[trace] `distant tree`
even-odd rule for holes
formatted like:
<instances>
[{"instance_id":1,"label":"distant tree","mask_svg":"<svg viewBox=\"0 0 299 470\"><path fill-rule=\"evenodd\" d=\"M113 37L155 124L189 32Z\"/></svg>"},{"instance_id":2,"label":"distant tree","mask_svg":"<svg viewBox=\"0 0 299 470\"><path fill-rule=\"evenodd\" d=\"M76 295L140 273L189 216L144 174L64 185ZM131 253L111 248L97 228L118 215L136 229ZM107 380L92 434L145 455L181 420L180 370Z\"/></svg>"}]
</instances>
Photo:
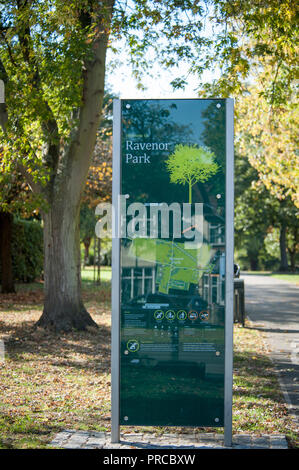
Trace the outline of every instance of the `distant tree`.
<instances>
[{"instance_id":1,"label":"distant tree","mask_svg":"<svg viewBox=\"0 0 299 470\"><path fill-rule=\"evenodd\" d=\"M276 205L273 205L273 198L264 185L259 185L259 180L257 171L251 166L246 156L241 155L236 152L235 159L235 215L234 219L235 231L235 249L242 254L246 267L253 271L259 269L259 256L262 249L269 227L273 226L276 213Z\"/></svg>"},{"instance_id":2,"label":"distant tree","mask_svg":"<svg viewBox=\"0 0 299 470\"><path fill-rule=\"evenodd\" d=\"M238 100L238 113L236 124L237 145L240 152L247 155L252 166L257 170L260 179L274 196L281 200L289 196L293 201L295 205L299 210L299 182L298 159L298 108L295 95L295 90L288 103L275 106L268 102L262 94L264 82L258 77L255 85L248 87L248 93Z\"/></svg>"},{"instance_id":3,"label":"distant tree","mask_svg":"<svg viewBox=\"0 0 299 470\"><path fill-rule=\"evenodd\" d=\"M195 183L200 182L205 182L218 171L219 166L215 161L215 155L208 148L198 147L195 145L191 146L179 144L175 148L174 153L170 155L166 163L167 168L170 173L170 182L184 185L187 184L189 188L189 203L192 204L192 188Z\"/></svg>"},{"instance_id":4,"label":"distant tree","mask_svg":"<svg viewBox=\"0 0 299 470\"><path fill-rule=\"evenodd\" d=\"M241 154L236 151L235 160L235 245L238 250L245 251L247 259L249 263L250 269L254 270L258 269L259 257L264 247L264 242L267 234L271 233L274 229L278 230L279 236L278 244L279 248L278 262L280 271L284 271L288 270L288 266L287 251L290 257L291 270L295 269L297 253L298 253L298 235L299 225L298 210L291 199L289 195L281 199L268 190L260 178L257 170L250 164L248 152Z\"/></svg>"}]
</instances>

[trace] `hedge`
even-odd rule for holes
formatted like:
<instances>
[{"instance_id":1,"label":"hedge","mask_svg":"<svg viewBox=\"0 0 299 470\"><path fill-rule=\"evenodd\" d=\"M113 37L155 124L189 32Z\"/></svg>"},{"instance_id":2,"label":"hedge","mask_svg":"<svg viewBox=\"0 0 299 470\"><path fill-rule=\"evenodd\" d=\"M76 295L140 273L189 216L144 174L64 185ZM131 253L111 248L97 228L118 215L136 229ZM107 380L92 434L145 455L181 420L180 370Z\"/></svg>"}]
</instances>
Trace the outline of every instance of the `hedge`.
<instances>
[{"instance_id":1,"label":"hedge","mask_svg":"<svg viewBox=\"0 0 299 470\"><path fill-rule=\"evenodd\" d=\"M36 279L41 278L43 271L43 231L39 221L30 221L19 219L14 219L12 234L12 259L14 280L22 282L32 282Z\"/></svg>"}]
</instances>

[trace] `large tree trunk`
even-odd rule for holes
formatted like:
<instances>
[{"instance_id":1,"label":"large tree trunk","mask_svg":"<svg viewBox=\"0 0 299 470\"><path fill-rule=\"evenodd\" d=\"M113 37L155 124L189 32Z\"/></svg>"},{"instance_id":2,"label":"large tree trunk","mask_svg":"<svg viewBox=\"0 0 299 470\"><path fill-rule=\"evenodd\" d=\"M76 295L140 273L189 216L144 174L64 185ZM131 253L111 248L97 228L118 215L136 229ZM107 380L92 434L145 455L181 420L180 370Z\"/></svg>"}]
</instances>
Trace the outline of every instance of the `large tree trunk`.
<instances>
[{"instance_id":1,"label":"large tree trunk","mask_svg":"<svg viewBox=\"0 0 299 470\"><path fill-rule=\"evenodd\" d=\"M284 222L283 221L280 230L280 267L280 271L288 271L288 264L287 253L286 234L286 223Z\"/></svg>"},{"instance_id":2,"label":"large tree trunk","mask_svg":"<svg viewBox=\"0 0 299 470\"><path fill-rule=\"evenodd\" d=\"M79 225L79 207L70 207L64 202L60 204L54 203L48 213L43 214L44 228L44 257L45 261L44 270L44 283L45 297L43 314L36 325L58 331L71 331L72 329L83 330L88 326L98 327L83 305L81 293L80 250Z\"/></svg>"},{"instance_id":3,"label":"large tree trunk","mask_svg":"<svg viewBox=\"0 0 299 470\"><path fill-rule=\"evenodd\" d=\"M0 249L1 271L1 282L2 286L1 293L15 293L15 289L13 276L12 257L12 232L13 218L12 214L5 212L0 212Z\"/></svg>"},{"instance_id":4,"label":"large tree trunk","mask_svg":"<svg viewBox=\"0 0 299 470\"><path fill-rule=\"evenodd\" d=\"M87 14L88 20L92 23L93 17L97 18L93 30L91 48L86 55L82 72L83 85L82 98L78 121L71 134L68 142L59 147L60 140L57 123L48 104L47 108L49 116L43 127L46 132L46 142L50 141L44 159L51 172L51 177L47 186L44 190L48 203L49 209L47 213L43 214L44 226L44 260L45 298L43 314L37 324L43 327L50 328L56 331L69 331L73 329L83 330L88 326L97 326L83 305L81 293L79 215L81 198L84 188L89 167L94 149L101 114L104 91L105 64L110 21L115 0L108 0L104 2L94 3L95 11Z\"/></svg>"}]
</instances>

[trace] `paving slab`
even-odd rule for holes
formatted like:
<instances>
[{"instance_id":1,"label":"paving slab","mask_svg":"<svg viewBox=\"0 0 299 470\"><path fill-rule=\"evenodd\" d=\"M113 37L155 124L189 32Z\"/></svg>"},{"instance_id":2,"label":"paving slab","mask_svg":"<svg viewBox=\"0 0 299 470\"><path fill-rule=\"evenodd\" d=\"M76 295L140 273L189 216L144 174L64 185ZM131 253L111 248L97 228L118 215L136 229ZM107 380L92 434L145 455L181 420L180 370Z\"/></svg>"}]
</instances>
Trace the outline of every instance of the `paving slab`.
<instances>
[{"instance_id":1,"label":"paving slab","mask_svg":"<svg viewBox=\"0 0 299 470\"><path fill-rule=\"evenodd\" d=\"M110 433L101 432L85 431L66 430L57 434L53 439L50 445L57 448L74 449L225 449L223 435L212 433L194 435L170 434L157 436L152 433L132 434L121 434L120 443L111 443ZM266 435L258 436L247 434L237 434L233 436L233 442L232 449L288 449L287 441L284 435Z\"/></svg>"},{"instance_id":2,"label":"paving slab","mask_svg":"<svg viewBox=\"0 0 299 470\"><path fill-rule=\"evenodd\" d=\"M280 449L287 448L287 441L285 437L283 436L270 436L270 448L273 449Z\"/></svg>"}]
</instances>

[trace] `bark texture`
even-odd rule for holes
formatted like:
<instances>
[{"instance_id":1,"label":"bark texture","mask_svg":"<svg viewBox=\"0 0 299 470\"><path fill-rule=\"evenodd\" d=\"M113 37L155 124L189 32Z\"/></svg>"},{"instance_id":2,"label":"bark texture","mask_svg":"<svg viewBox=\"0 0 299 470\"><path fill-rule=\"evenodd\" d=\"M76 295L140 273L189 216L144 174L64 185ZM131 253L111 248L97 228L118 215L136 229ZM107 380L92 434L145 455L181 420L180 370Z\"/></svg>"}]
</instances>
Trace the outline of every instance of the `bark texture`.
<instances>
[{"instance_id":1,"label":"bark texture","mask_svg":"<svg viewBox=\"0 0 299 470\"><path fill-rule=\"evenodd\" d=\"M83 330L88 326L97 326L83 305L81 293L80 256L80 246L78 224L79 219L78 208L74 207L68 207L65 203L62 206L56 205L47 213L43 216L44 224L44 250L45 256L44 275L45 297L43 313L37 324L37 325L57 331L70 331L73 329Z\"/></svg>"}]
</instances>

